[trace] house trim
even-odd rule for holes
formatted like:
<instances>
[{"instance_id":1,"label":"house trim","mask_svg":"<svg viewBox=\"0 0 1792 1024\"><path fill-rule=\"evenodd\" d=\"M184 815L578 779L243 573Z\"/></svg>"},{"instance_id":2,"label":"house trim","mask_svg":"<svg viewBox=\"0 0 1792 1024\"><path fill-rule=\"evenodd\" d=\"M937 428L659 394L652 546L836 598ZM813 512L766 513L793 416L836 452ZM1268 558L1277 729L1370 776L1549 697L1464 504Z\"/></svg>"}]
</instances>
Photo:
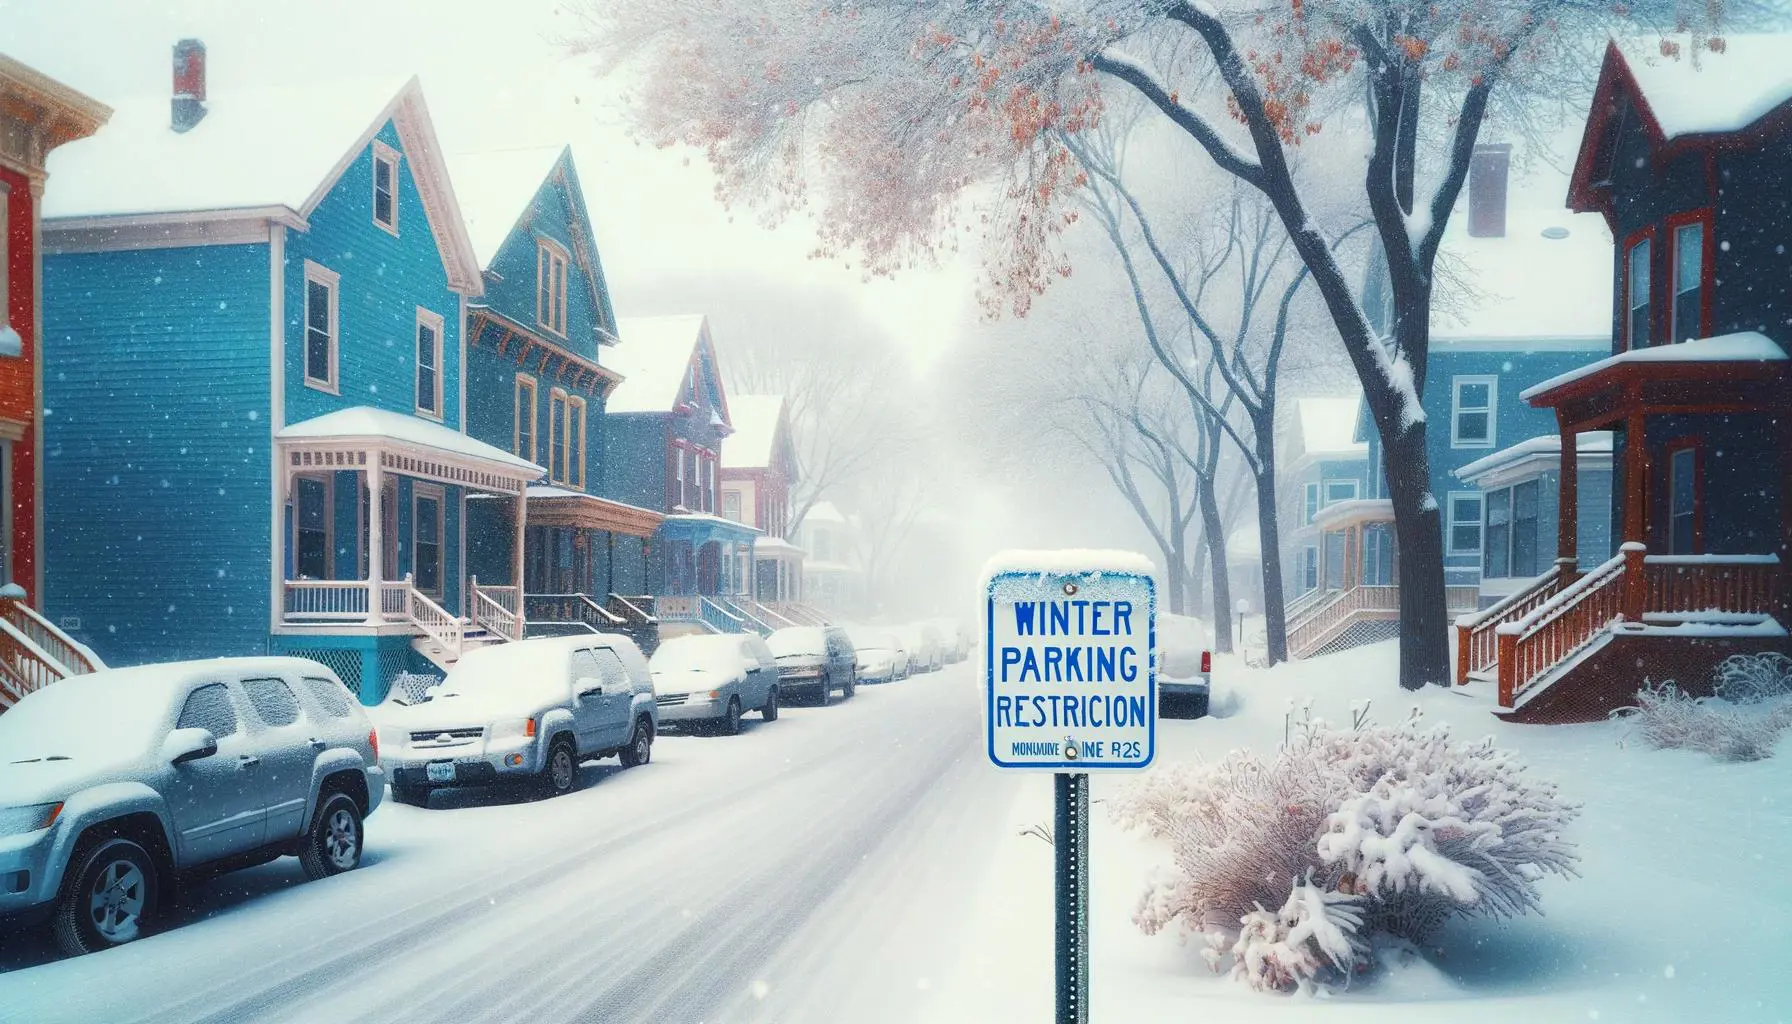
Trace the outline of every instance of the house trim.
<instances>
[{"instance_id":1,"label":"house trim","mask_svg":"<svg viewBox=\"0 0 1792 1024\"><path fill-rule=\"evenodd\" d=\"M539 383L535 377L526 373L517 373L513 385L513 438L512 453L539 464L537 456L539 451ZM531 429L531 447L526 455L521 449L521 427L523 423L523 405L521 399L524 388L529 392L528 418Z\"/></svg>"},{"instance_id":2,"label":"house trim","mask_svg":"<svg viewBox=\"0 0 1792 1024\"><path fill-rule=\"evenodd\" d=\"M257 244L269 241L271 227L280 226L308 230L308 221L283 205L232 209L64 218L43 221L43 252L48 255L233 244Z\"/></svg>"},{"instance_id":3,"label":"house trim","mask_svg":"<svg viewBox=\"0 0 1792 1024\"><path fill-rule=\"evenodd\" d=\"M269 538L282 536L285 479L279 447L274 440L284 425L284 406L286 331L284 310L286 259L285 248L286 226L273 222L268 229L269 255L269 302L270 406L268 442L270 465L271 520ZM273 550L270 576L268 613L270 630L277 630L284 616L284 568L279 550Z\"/></svg>"}]
</instances>

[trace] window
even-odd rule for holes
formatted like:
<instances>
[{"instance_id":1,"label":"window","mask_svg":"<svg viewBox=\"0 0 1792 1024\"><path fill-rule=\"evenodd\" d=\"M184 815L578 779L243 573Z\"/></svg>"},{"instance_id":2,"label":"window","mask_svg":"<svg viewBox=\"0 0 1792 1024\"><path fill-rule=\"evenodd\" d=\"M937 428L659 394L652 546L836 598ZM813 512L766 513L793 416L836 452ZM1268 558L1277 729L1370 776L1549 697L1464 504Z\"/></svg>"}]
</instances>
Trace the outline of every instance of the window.
<instances>
[{"instance_id":1,"label":"window","mask_svg":"<svg viewBox=\"0 0 1792 1024\"><path fill-rule=\"evenodd\" d=\"M8 269L10 261L9 207L10 203L10 187L5 183L0 181L0 327L7 326L9 320L10 294L8 290Z\"/></svg>"},{"instance_id":2,"label":"window","mask_svg":"<svg viewBox=\"0 0 1792 1024\"><path fill-rule=\"evenodd\" d=\"M1652 241L1646 234L1630 244L1626 252L1624 292L1627 317L1625 324L1625 346L1633 349L1647 346L1651 339L1651 275Z\"/></svg>"},{"instance_id":3,"label":"window","mask_svg":"<svg viewBox=\"0 0 1792 1024\"><path fill-rule=\"evenodd\" d=\"M674 506L685 506L686 498L685 476L686 472L686 450L681 446L675 449L676 455L675 496Z\"/></svg>"},{"instance_id":4,"label":"window","mask_svg":"<svg viewBox=\"0 0 1792 1024\"><path fill-rule=\"evenodd\" d=\"M238 729L237 716L227 687L220 682L200 686L189 694L176 724L177 728L204 728L220 739L235 734Z\"/></svg>"},{"instance_id":5,"label":"window","mask_svg":"<svg viewBox=\"0 0 1792 1024\"><path fill-rule=\"evenodd\" d=\"M1325 487L1325 505L1330 505L1338 502L1357 499L1358 495L1358 486L1355 480L1335 480L1326 482Z\"/></svg>"},{"instance_id":6,"label":"window","mask_svg":"<svg viewBox=\"0 0 1792 1024\"><path fill-rule=\"evenodd\" d=\"M442 589L443 573L442 559L443 509L443 497L440 489L427 489L419 484L413 495L413 570L415 587L426 593L439 595Z\"/></svg>"},{"instance_id":7,"label":"window","mask_svg":"<svg viewBox=\"0 0 1792 1024\"><path fill-rule=\"evenodd\" d=\"M444 384L442 372L443 350L443 318L427 310L418 308L416 323L416 409L418 413L437 419L442 418Z\"/></svg>"},{"instance_id":8,"label":"window","mask_svg":"<svg viewBox=\"0 0 1792 1024\"><path fill-rule=\"evenodd\" d=\"M372 202L373 220L380 227L395 235L397 231L398 208L397 204L399 155L396 150L376 140L373 144L372 185Z\"/></svg>"},{"instance_id":9,"label":"window","mask_svg":"<svg viewBox=\"0 0 1792 1024\"><path fill-rule=\"evenodd\" d=\"M1512 531L1510 572L1513 577L1534 577L1542 571L1540 562L1539 509L1539 481L1532 480L1513 486L1511 494L1511 507Z\"/></svg>"},{"instance_id":10,"label":"window","mask_svg":"<svg viewBox=\"0 0 1792 1024\"><path fill-rule=\"evenodd\" d=\"M738 522L742 521L742 496L739 491L730 491L723 493L722 502L722 517Z\"/></svg>"},{"instance_id":11,"label":"window","mask_svg":"<svg viewBox=\"0 0 1792 1024\"><path fill-rule=\"evenodd\" d=\"M583 490L585 484L586 440L586 401L580 396L571 396L567 398L565 434L565 458L566 464L565 483Z\"/></svg>"},{"instance_id":12,"label":"window","mask_svg":"<svg viewBox=\"0 0 1792 1024\"><path fill-rule=\"evenodd\" d=\"M338 389L338 303L339 275L308 260L305 265L304 338L304 379L307 386L335 393Z\"/></svg>"},{"instance_id":13,"label":"window","mask_svg":"<svg viewBox=\"0 0 1792 1024\"><path fill-rule=\"evenodd\" d=\"M295 569L300 579L319 580L331 578L329 567L330 537L330 486L328 478L300 477L295 480L294 539Z\"/></svg>"},{"instance_id":14,"label":"window","mask_svg":"<svg viewBox=\"0 0 1792 1024\"><path fill-rule=\"evenodd\" d=\"M615 652L604 647L589 652L599 668L600 677L606 685L625 687L631 687L632 683L627 668Z\"/></svg>"},{"instance_id":15,"label":"window","mask_svg":"<svg viewBox=\"0 0 1792 1024\"><path fill-rule=\"evenodd\" d=\"M581 649L573 652L570 657L570 673L575 685L575 690L589 686L588 680L601 684L603 680L602 670L593 652L588 649Z\"/></svg>"},{"instance_id":16,"label":"window","mask_svg":"<svg viewBox=\"0 0 1792 1024\"><path fill-rule=\"evenodd\" d=\"M1491 376L1459 376L1453 378L1452 446L1458 448L1489 448L1495 445L1494 409L1497 393L1498 378Z\"/></svg>"},{"instance_id":17,"label":"window","mask_svg":"<svg viewBox=\"0 0 1792 1024\"><path fill-rule=\"evenodd\" d=\"M537 320L540 325L563 337L566 332L567 298L567 255L564 249L543 239L538 244Z\"/></svg>"},{"instance_id":18,"label":"window","mask_svg":"<svg viewBox=\"0 0 1792 1024\"><path fill-rule=\"evenodd\" d=\"M567 444L566 435L567 393L561 389L555 388L550 391L548 470L550 480L554 482L565 482L567 471L566 448Z\"/></svg>"},{"instance_id":19,"label":"window","mask_svg":"<svg viewBox=\"0 0 1792 1024\"><path fill-rule=\"evenodd\" d=\"M1303 552L1303 590L1310 591L1316 589L1319 581L1318 576L1319 552L1317 546L1306 546Z\"/></svg>"},{"instance_id":20,"label":"window","mask_svg":"<svg viewBox=\"0 0 1792 1024\"><path fill-rule=\"evenodd\" d=\"M303 677L302 683L325 713L333 717L350 717L351 711L348 692L344 685L334 680L317 677Z\"/></svg>"},{"instance_id":21,"label":"window","mask_svg":"<svg viewBox=\"0 0 1792 1024\"><path fill-rule=\"evenodd\" d=\"M1469 554L1480 555L1482 546L1482 496L1477 492L1452 492L1448 497L1449 520L1447 533L1449 553L1453 555Z\"/></svg>"},{"instance_id":22,"label":"window","mask_svg":"<svg viewBox=\"0 0 1792 1024\"><path fill-rule=\"evenodd\" d=\"M1486 496L1485 517L1485 540L1483 562L1483 575L1489 577L1505 577L1509 575L1512 527L1511 518L1511 492L1505 488L1488 492Z\"/></svg>"},{"instance_id":23,"label":"window","mask_svg":"<svg viewBox=\"0 0 1792 1024\"><path fill-rule=\"evenodd\" d=\"M537 403L537 381L527 374L518 374L515 383L515 418L513 436L513 452L532 462L537 461L537 441L536 430L538 410Z\"/></svg>"},{"instance_id":24,"label":"window","mask_svg":"<svg viewBox=\"0 0 1792 1024\"><path fill-rule=\"evenodd\" d=\"M300 708L295 695L285 682L276 678L243 679L242 684L256 715L267 725L276 728L294 724L300 716Z\"/></svg>"},{"instance_id":25,"label":"window","mask_svg":"<svg viewBox=\"0 0 1792 1024\"><path fill-rule=\"evenodd\" d=\"M1678 342L1705 336L1705 300L1704 281L1708 232L1703 214L1694 214L1701 219L1685 222L1670 218L1673 266L1670 341Z\"/></svg>"},{"instance_id":26,"label":"window","mask_svg":"<svg viewBox=\"0 0 1792 1024\"><path fill-rule=\"evenodd\" d=\"M1307 483L1304 490L1303 524L1311 524L1320 506L1320 485L1316 483Z\"/></svg>"},{"instance_id":27,"label":"window","mask_svg":"<svg viewBox=\"0 0 1792 1024\"><path fill-rule=\"evenodd\" d=\"M1670 450L1669 478L1669 554L1691 554L1700 553L1702 542L1699 519L1701 510L1698 448L1688 443Z\"/></svg>"}]
</instances>

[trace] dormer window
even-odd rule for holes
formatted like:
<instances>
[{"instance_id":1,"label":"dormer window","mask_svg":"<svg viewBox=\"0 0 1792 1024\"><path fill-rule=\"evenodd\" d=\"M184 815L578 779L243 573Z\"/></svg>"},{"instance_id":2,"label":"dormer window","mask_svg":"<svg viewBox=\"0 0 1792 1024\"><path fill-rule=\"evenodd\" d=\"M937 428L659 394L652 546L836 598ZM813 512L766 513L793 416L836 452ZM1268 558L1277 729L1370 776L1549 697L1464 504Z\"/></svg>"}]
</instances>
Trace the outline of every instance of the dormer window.
<instances>
[{"instance_id":1,"label":"dormer window","mask_svg":"<svg viewBox=\"0 0 1792 1024\"><path fill-rule=\"evenodd\" d=\"M567 306L567 277L568 253L556 244L545 239L538 242L537 323L547 330L562 337L566 336Z\"/></svg>"},{"instance_id":2,"label":"dormer window","mask_svg":"<svg viewBox=\"0 0 1792 1024\"><path fill-rule=\"evenodd\" d=\"M373 145L372 184L372 203L373 219L376 225L396 236L398 229L398 208L397 204L399 155L396 150L376 140Z\"/></svg>"}]
</instances>

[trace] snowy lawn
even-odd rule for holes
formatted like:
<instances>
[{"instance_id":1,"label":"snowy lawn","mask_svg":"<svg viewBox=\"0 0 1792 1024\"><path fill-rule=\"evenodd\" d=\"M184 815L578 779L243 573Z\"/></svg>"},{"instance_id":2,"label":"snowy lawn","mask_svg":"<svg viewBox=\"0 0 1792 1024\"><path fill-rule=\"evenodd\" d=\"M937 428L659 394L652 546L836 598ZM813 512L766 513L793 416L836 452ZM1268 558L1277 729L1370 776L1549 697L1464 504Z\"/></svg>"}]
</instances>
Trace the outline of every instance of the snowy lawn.
<instances>
[{"instance_id":1,"label":"snowy lawn","mask_svg":"<svg viewBox=\"0 0 1792 1024\"><path fill-rule=\"evenodd\" d=\"M1387 643L1264 671L1229 661L1216 664L1214 707L1230 717L1161 723L1159 760L1218 759L1236 747L1271 753L1283 742L1286 704L1312 697L1314 715L1348 724L1351 702L1369 698L1373 721L1392 724L1418 705L1429 721L1447 723L1459 741L1490 735L1584 808L1568 832L1581 853L1580 878L1541 881L1543 915L1508 921L1458 919L1445 926L1433 950L1344 991L1317 997L1266 995L1208 970L1198 940L1183 944L1174 930L1148 937L1131 920L1151 868L1171 863L1168 846L1118 828L1098 804L1091 836L1092 1021L1258 1021L1322 1015L1342 1021L1781 1021L1792 1020L1792 982L1778 960L1792 945L1792 875L1783 862L1792 848L1792 739L1780 742L1777 758L1729 765L1700 753L1646 748L1617 723L1571 726L1520 726L1498 721L1483 702L1438 689L1412 695L1397 688L1395 645ZM990 1021L1048 1019L1052 1000L1052 861L1047 843L1020 831L1051 822L1051 782L1042 775L1028 782L1007 814L1005 849L983 878L976 935L968 936L959 974L940 988L937 1020ZM1113 775L1094 780L1094 800L1109 800L1131 780Z\"/></svg>"}]
</instances>

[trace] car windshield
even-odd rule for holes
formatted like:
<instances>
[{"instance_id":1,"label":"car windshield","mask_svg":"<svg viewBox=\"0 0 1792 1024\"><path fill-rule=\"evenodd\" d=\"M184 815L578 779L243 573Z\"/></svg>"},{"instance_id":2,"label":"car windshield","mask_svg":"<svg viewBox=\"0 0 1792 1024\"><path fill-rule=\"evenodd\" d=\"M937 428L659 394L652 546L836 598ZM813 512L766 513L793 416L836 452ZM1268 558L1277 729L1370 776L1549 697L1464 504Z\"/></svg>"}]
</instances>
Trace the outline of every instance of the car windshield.
<instances>
[{"instance_id":1,"label":"car windshield","mask_svg":"<svg viewBox=\"0 0 1792 1024\"><path fill-rule=\"evenodd\" d=\"M128 757L150 750L165 737L171 704L166 687L138 678L121 678L117 673L67 679L31 694L0 716L0 763L46 757L81 759Z\"/></svg>"},{"instance_id":2,"label":"car windshield","mask_svg":"<svg viewBox=\"0 0 1792 1024\"><path fill-rule=\"evenodd\" d=\"M821 630L796 628L778 631L767 637L767 645L777 659L805 657L826 657L827 643L825 635Z\"/></svg>"},{"instance_id":3,"label":"car windshield","mask_svg":"<svg viewBox=\"0 0 1792 1024\"><path fill-rule=\"evenodd\" d=\"M566 657L564 652L527 644L484 647L468 652L448 671L437 696L459 696L527 701L562 698L568 682Z\"/></svg>"}]
</instances>

